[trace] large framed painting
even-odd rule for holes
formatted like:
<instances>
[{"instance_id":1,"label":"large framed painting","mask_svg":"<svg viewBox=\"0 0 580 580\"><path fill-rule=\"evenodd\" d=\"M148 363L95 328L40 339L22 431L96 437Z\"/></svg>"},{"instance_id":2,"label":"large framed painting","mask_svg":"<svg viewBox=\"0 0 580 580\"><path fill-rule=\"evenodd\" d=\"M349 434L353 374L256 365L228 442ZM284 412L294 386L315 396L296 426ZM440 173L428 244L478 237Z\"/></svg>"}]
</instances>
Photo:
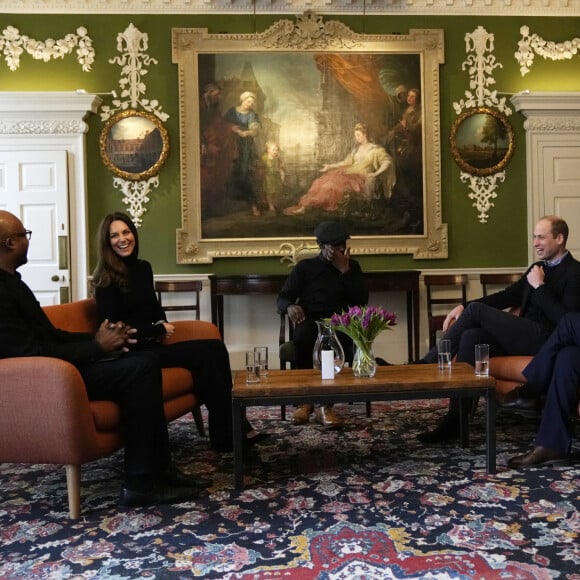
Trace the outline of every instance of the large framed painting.
<instances>
[{"instance_id":1,"label":"large framed painting","mask_svg":"<svg viewBox=\"0 0 580 580\"><path fill-rule=\"evenodd\" d=\"M447 230L441 215L440 132L439 109L439 68L445 57L442 30L411 30L408 35L359 35L338 21L328 21L309 11L292 21L281 19L261 34L209 34L207 29L173 29L173 61L178 65L180 106L182 223L177 232L177 258L179 263L208 263L217 258L278 256L291 259L314 246L313 229L321 220L344 220L351 233L352 254L411 254L418 259L447 257Z\"/></svg>"}]
</instances>

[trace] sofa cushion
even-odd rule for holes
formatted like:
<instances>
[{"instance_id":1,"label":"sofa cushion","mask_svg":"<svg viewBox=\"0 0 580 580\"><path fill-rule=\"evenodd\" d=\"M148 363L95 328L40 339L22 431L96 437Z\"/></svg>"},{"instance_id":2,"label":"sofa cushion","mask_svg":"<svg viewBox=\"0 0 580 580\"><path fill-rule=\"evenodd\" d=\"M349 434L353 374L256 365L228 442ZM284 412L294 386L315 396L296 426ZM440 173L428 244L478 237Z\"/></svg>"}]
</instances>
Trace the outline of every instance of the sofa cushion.
<instances>
[{"instance_id":1,"label":"sofa cushion","mask_svg":"<svg viewBox=\"0 0 580 580\"><path fill-rule=\"evenodd\" d=\"M522 372L527 365L532 360L532 356L500 356L490 358L490 374L498 380L513 381L520 383L525 382L526 380L522 373Z\"/></svg>"},{"instance_id":2,"label":"sofa cushion","mask_svg":"<svg viewBox=\"0 0 580 580\"><path fill-rule=\"evenodd\" d=\"M169 401L187 393L191 393L193 380L189 371L183 368L173 367L175 368L166 368L162 369L163 383L163 394L165 402Z\"/></svg>"},{"instance_id":3,"label":"sofa cushion","mask_svg":"<svg viewBox=\"0 0 580 580\"><path fill-rule=\"evenodd\" d=\"M120 409L118 405L111 401L91 401L90 404L92 414L96 430L101 432L106 431L113 431L118 430L120 422Z\"/></svg>"},{"instance_id":4,"label":"sofa cushion","mask_svg":"<svg viewBox=\"0 0 580 580\"><path fill-rule=\"evenodd\" d=\"M72 332L95 333L98 327L96 315L96 307L94 299L85 299L69 303L42 307L49 319L56 328Z\"/></svg>"}]
</instances>

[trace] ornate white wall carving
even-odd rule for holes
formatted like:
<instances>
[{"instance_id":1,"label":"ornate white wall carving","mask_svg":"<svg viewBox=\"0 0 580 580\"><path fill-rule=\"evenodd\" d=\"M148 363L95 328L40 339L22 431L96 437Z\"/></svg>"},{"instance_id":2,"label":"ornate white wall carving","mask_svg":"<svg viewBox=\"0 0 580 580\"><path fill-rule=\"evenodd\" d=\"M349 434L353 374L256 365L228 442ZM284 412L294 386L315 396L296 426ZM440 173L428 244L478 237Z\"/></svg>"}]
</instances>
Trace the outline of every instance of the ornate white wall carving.
<instances>
[{"instance_id":1,"label":"ornate white wall carving","mask_svg":"<svg viewBox=\"0 0 580 580\"><path fill-rule=\"evenodd\" d=\"M523 25L520 29L522 37L518 44L519 49L514 55L520 66L521 75L524 76L529 72L534 60L535 54L547 59L554 61L563 60L570 60L577 54L580 47L580 38L576 38L566 41L558 43L545 40L537 34L530 34L529 27Z\"/></svg>"},{"instance_id":2,"label":"ornate white wall carving","mask_svg":"<svg viewBox=\"0 0 580 580\"><path fill-rule=\"evenodd\" d=\"M114 95L111 106L106 105L102 107L100 116L103 121L107 121L118 112L129 109L142 109L155 115L163 121L168 119L169 115L161 110L162 108L158 101L145 98L146 86L142 78L148 71L145 67L151 64L158 64L157 60L147 54L148 46L148 34L142 32L131 23L124 32L117 34L117 50L122 54L109 60L110 64L120 65L122 74L119 80L120 94L119 98ZM117 177L112 180L115 188L120 190L124 197L122 201L137 227L141 226L143 215L147 211L145 204L150 201L149 193L160 184L158 176L154 176L137 182Z\"/></svg>"},{"instance_id":3,"label":"ornate white wall carving","mask_svg":"<svg viewBox=\"0 0 580 580\"><path fill-rule=\"evenodd\" d=\"M121 0L0 0L0 13L59 13L82 14L90 13L107 14L197 14L234 13L279 14L301 13L310 10L323 14L421 14L507 16L520 15L531 16L578 16L580 9L579 0Z\"/></svg>"},{"instance_id":4,"label":"ornate white wall carving","mask_svg":"<svg viewBox=\"0 0 580 580\"><path fill-rule=\"evenodd\" d=\"M462 65L462 70L467 70L470 77L469 89L465 91L465 98L452 104L458 115L470 108L483 107L494 107L506 115L510 115L512 111L506 104L506 98L499 95L495 89L489 89L495 85L493 74L494 69L503 67L501 63L497 62L493 53L494 49L494 35L488 32L480 25L473 33L466 33L465 37L467 58ZM460 175L461 181L469 184L470 192L467 196L474 201L473 205L478 213L478 219L480 223L487 223L490 209L494 206L493 199L497 198L497 185L505 180L505 171L498 172L490 175L478 176L462 171Z\"/></svg>"},{"instance_id":5,"label":"ornate white wall carving","mask_svg":"<svg viewBox=\"0 0 580 580\"><path fill-rule=\"evenodd\" d=\"M89 71L96 55L92 45L92 40L88 35L86 28L82 27L77 28L76 33L68 33L64 38L56 40L50 38L45 41L37 40L20 33L19 29L8 25L0 34L0 49L10 70L15 71L20 67L20 57L23 52L28 53L32 58L46 62L52 59L61 59L70 54L76 49L77 60L85 73Z\"/></svg>"}]
</instances>

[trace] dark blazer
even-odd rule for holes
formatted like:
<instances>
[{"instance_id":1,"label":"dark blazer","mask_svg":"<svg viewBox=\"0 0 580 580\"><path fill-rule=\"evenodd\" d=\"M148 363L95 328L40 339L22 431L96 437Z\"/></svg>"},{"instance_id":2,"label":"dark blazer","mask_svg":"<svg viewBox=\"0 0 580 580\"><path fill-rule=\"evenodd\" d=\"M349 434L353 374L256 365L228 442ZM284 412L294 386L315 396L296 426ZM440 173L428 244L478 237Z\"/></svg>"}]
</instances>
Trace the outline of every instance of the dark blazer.
<instances>
[{"instance_id":1,"label":"dark blazer","mask_svg":"<svg viewBox=\"0 0 580 580\"><path fill-rule=\"evenodd\" d=\"M22 281L19 273L11 274L0 268L0 358L34 356L45 356L58 358L68 361L77 366L81 366L103 357L103 351L92 335L81 333L72 333L57 329L51 323L30 288Z\"/></svg>"},{"instance_id":2,"label":"dark blazer","mask_svg":"<svg viewBox=\"0 0 580 580\"><path fill-rule=\"evenodd\" d=\"M545 283L534 290L527 281L526 276L533 266L533 263L520 280L501 291L476 300L501 310L514 307L520 307L520 316L538 323L550 333L563 315L567 312L580 311L580 264L569 252L559 265L553 268L545 266Z\"/></svg>"}]
</instances>

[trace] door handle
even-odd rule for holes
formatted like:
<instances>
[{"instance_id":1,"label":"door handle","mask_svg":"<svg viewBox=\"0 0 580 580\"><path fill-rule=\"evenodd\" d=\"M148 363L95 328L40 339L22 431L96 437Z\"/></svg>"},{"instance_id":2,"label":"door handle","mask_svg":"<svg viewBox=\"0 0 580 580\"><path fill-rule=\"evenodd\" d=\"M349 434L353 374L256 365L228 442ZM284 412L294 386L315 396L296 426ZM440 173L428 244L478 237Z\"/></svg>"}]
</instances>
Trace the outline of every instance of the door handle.
<instances>
[{"instance_id":1,"label":"door handle","mask_svg":"<svg viewBox=\"0 0 580 580\"><path fill-rule=\"evenodd\" d=\"M58 282L60 279L60 277L56 274L51 277L51 281L56 282Z\"/></svg>"}]
</instances>

